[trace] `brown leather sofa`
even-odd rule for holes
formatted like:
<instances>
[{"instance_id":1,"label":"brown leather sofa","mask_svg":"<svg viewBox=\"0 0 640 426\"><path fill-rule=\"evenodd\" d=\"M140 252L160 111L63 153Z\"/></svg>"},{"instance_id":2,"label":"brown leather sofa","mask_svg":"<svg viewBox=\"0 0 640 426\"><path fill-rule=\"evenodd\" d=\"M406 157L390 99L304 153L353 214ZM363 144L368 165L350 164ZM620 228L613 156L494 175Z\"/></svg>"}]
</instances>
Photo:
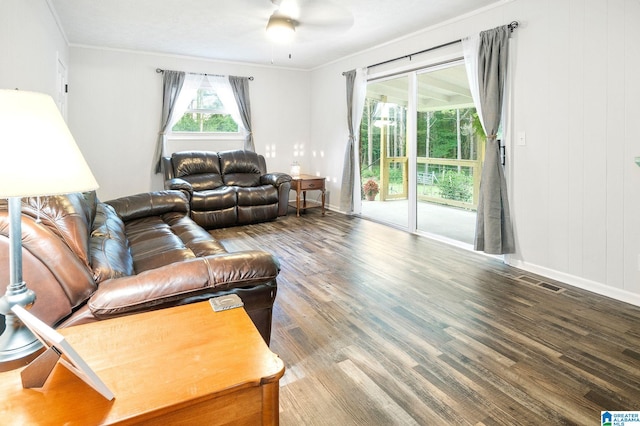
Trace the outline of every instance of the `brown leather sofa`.
<instances>
[{"instance_id":1,"label":"brown leather sofa","mask_svg":"<svg viewBox=\"0 0 640 426\"><path fill-rule=\"evenodd\" d=\"M271 254L259 250L228 253L222 245L189 217L188 198L180 191L159 191L125 197L106 202L99 202L94 193L22 199L23 277L29 288L35 291L37 299L31 312L53 327L66 327L129 314L195 302L230 293L237 293L244 302L244 307L267 343L270 339L272 308L276 295L279 264ZM4 293L9 277L9 225L5 202L0 208L0 291Z\"/></svg>"},{"instance_id":2,"label":"brown leather sofa","mask_svg":"<svg viewBox=\"0 0 640 426\"><path fill-rule=\"evenodd\" d=\"M289 194L291 183L291 176L284 173L267 173L266 163L263 156L251 151L239 150L217 152L205 151L186 151L173 153L171 157L163 157L163 168L165 180L165 189L175 189L185 191L190 198L191 216L195 222L207 229L219 228L268 221L287 214Z\"/></svg>"}]
</instances>

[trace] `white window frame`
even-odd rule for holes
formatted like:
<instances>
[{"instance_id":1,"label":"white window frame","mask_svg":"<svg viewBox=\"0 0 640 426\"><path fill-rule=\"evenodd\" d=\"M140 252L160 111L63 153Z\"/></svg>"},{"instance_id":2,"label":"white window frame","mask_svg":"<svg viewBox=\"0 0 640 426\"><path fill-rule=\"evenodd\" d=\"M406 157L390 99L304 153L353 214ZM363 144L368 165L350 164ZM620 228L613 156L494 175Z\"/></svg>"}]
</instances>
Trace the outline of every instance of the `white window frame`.
<instances>
[{"instance_id":1,"label":"white window frame","mask_svg":"<svg viewBox=\"0 0 640 426\"><path fill-rule=\"evenodd\" d=\"M244 127L242 123L236 123L238 126L238 132L201 132L171 131L167 132L166 138L168 142L206 141L244 141ZM219 109L213 110L205 109L186 110L183 115L187 113L194 113L230 114L226 109L221 110ZM197 90L206 89L214 89L205 77Z\"/></svg>"}]
</instances>

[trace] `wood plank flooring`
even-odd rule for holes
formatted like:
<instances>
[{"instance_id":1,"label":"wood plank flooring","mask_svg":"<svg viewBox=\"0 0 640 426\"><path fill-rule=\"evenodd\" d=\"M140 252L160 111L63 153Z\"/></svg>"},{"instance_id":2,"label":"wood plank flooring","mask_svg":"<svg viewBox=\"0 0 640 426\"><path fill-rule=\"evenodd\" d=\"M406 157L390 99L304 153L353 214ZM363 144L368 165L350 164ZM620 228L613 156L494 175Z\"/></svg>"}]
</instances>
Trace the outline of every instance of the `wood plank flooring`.
<instances>
[{"instance_id":1,"label":"wood plank flooring","mask_svg":"<svg viewBox=\"0 0 640 426\"><path fill-rule=\"evenodd\" d=\"M280 422L285 425L600 425L600 410L640 410L640 309L506 266L500 261L362 219L329 211L325 217L312 209L300 218L291 215L273 222L211 231L230 251L260 248L275 254L282 264L274 315L271 349L283 359L287 370L281 382ZM557 293L544 286L560 288Z\"/></svg>"}]
</instances>

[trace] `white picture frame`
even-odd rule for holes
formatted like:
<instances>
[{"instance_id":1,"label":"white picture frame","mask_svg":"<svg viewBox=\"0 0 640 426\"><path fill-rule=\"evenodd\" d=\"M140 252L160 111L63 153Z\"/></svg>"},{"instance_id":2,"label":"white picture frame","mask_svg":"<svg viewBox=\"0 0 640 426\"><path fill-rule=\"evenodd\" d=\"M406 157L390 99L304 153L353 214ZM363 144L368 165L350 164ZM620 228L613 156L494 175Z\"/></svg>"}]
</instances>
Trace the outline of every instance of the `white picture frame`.
<instances>
[{"instance_id":1,"label":"white picture frame","mask_svg":"<svg viewBox=\"0 0 640 426\"><path fill-rule=\"evenodd\" d=\"M66 340L63 335L59 333L19 305L14 305L11 309L18 317L33 333L42 343L47 350L41 356L46 363L45 358L52 359L45 355L51 355L51 351L55 352L56 358L59 362L108 400L112 400L116 397L113 393ZM55 362L46 372L46 376L41 377L40 383L44 383L54 366ZM38 358L31 363L36 364L40 358ZM25 373L31 364L22 372ZM23 387L25 382L23 373Z\"/></svg>"}]
</instances>

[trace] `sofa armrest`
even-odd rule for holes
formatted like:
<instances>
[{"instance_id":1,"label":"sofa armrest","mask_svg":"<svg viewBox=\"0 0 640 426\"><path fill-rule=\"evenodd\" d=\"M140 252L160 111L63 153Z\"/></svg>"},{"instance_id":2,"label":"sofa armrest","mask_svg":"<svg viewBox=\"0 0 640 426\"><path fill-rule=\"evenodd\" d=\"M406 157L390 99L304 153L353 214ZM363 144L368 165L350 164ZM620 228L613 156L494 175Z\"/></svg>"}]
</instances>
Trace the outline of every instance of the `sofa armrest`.
<instances>
[{"instance_id":1,"label":"sofa armrest","mask_svg":"<svg viewBox=\"0 0 640 426\"><path fill-rule=\"evenodd\" d=\"M227 253L195 258L166 265L156 269L146 271L136 275L103 281L88 302L89 308L95 317L102 319L148 310L199 294L252 286L273 281L279 273L280 267L278 262L271 254L261 251L243 251L234 253Z\"/></svg>"},{"instance_id":2,"label":"sofa armrest","mask_svg":"<svg viewBox=\"0 0 640 426\"><path fill-rule=\"evenodd\" d=\"M184 193L189 201L193 198L193 186L187 181L183 179L179 178L173 178L164 182L165 189L170 190L178 190Z\"/></svg>"},{"instance_id":3,"label":"sofa armrest","mask_svg":"<svg viewBox=\"0 0 640 426\"><path fill-rule=\"evenodd\" d=\"M286 216L288 212L288 203L291 186L292 177L286 173L278 172L273 172L262 175L260 180L262 185L270 184L276 187L278 191L278 216Z\"/></svg>"},{"instance_id":4,"label":"sofa armrest","mask_svg":"<svg viewBox=\"0 0 640 426\"><path fill-rule=\"evenodd\" d=\"M165 189L170 190L178 190L185 191L192 195L193 192L193 187L190 183L185 180L181 178L173 178L164 182Z\"/></svg>"},{"instance_id":5,"label":"sofa armrest","mask_svg":"<svg viewBox=\"0 0 640 426\"><path fill-rule=\"evenodd\" d=\"M171 157L164 157L163 155L161 162L164 176L165 180L170 180L174 178L174 172L173 168L172 159Z\"/></svg>"},{"instance_id":6,"label":"sofa armrest","mask_svg":"<svg viewBox=\"0 0 640 426\"><path fill-rule=\"evenodd\" d=\"M285 173L277 172L269 173L261 176L260 181L261 184L270 184L276 187L278 187L282 184L287 182L291 182L292 178L291 176Z\"/></svg>"},{"instance_id":7,"label":"sofa armrest","mask_svg":"<svg viewBox=\"0 0 640 426\"><path fill-rule=\"evenodd\" d=\"M138 194L107 201L105 202L112 206L120 218L125 222L135 219L151 216L155 216L170 212L183 212L188 215L189 209L189 201L186 195L182 191L176 190L165 190Z\"/></svg>"}]
</instances>

